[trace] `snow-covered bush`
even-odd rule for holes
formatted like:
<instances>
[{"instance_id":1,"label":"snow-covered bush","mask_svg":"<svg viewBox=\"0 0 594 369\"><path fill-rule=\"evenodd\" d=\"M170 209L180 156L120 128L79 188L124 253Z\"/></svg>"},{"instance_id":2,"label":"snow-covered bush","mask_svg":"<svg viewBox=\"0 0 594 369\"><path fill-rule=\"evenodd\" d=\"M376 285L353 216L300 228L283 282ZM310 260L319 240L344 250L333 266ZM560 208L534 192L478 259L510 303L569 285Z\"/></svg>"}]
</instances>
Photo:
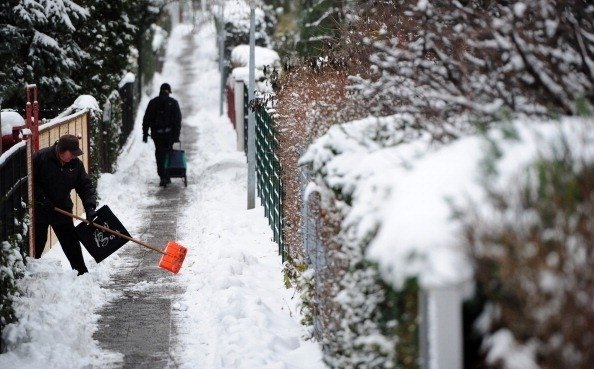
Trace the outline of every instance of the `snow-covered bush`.
<instances>
[{"instance_id":1,"label":"snow-covered bush","mask_svg":"<svg viewBox=\"0 0 594 369\"><path fill-rule=\"evenodd\" d=\"M337 42L329 46L326 56L291 65L283 60L286 70L278 82L277 118L283 174L286 243L298 264L306 260L301 245L302 172L296 169L297 158L334 124L353 121L368 115L383 117L332 127L326 137L316 142L302 162L312 165L320 192L321 237L327 262L324 280L304 284L305 289L314 287L312 310L323 326L322 338L327 362L338 368L396 358L395 366L416 365L417 339L402 332L416 332L415 304L405 304L419 287L458 282L471 278L472 268L459 244L464 235L452 218L451 195L487 200L488 196L482 197L477 160L486 144L476 132L518 116L553 118L559 114L575 115L590 112L592 103L593 7L585 2L436 2L405 0L363 4L353 13ZM399 338L392 350L350 343L346 337L384 337L388 343L396 333ZM383 315L383 306L398 306L407 305L394 316ZM374 324L349 326L348 321L359 322L381 318ZM488 167L494 165L494 156L482 162ZM365 291L370 294L369 304L359 303L367 298ZM411 323L412 330L396 331ZM392 322L384 327L381 319Z\"/></svg>"},{"instance_id":2,"label":"snow-covered bush","mask_svg":"<svg viewBox=\"0 0 594 369\"><path fill-rule=\"evenodd\" d=\"M412 114L418 126L431 126L440 130L443 137L456 136L469 125L480 125L504 118L508 115L553 116L560 114L573 115L578 113L577 101L583 100L592 105L594 98L592 94L594 56L594 6L586 2L574 2L549 0L530 2L437 2L406 0L393 3L379 13L372 7L362 12L361 22L373 21L377 28L376 32L361 35L358 41L373 47L375 51L370 54L372 77L353 76L353 90L372 107L374 114L405 112Z\"/></svg>"},{"instance_id":3,"label":"snow-covered bush","mask_svg":"<svg viewBox=\"0 0 594 369\"><path fill-rule=\"evenodd\" d=\"M398 129L404 116L369 118L333 127L310 147L302 162L312 164L323 209L337 209L343 215L336 238L335 259L341 258L346 265L331 297L340 304L340 326L324 338L326 361L333 367L357 367L362 360L394 360L395 367L407 367L418 360L417 308L412 297L417 288L457 284L476 276L479 290L487 299L487 306L477 324L483 337L487 367L515 368L522 362L531 368L587 367L592 360L591 333L575 334L581 326L589 326L594 318L590 303L594 297L592 262L592 210L594 206L594 161L592 119L565 118L559 122L517 121L445 144L435 145L429 135L417 136L416 131ZM380 338L392 345L392 351L375 350L352 342L378 343Z\"/></svg>"},{"instance_id":4,"label":"snow-covered bush","mask_svg":"<svg viewBox=\"0 0 594 369\"><path fill-rule=\"evenodd\" d=\"M10 236L8 241L2 241L0 244L0 341L3 341L2 334L5 327L16 319L12 303L14 298L19 294L16 281L23 276L25 268L24 263L24 256L20 250L26 250L28 246L28 229L29 223L27 214L23 219L15 219L21 226L21 231L14 235ZM25 204L22 204L23 208L26 208ZM0 346L5 347L2 343Z\"/></svg>"},{"instance_id":5,"label":"snow-covered bush","mask_svg":"<svg viewBox=\"0 0 594 369\"><path fill-rule=\"evenodd\" d=\"M382 222L379 212L389 195L389 181L366 182L369 177L381 177L383 161L372 166L373 159L363 159L365 155L417 138L419 134L413 130L402 129L409 116L386 118L368 118L345 125L334 126L311 146L301 160L301 164L310 164L321 196L321 206L325 213L332 212L338 222L336 230L325 243L329 267L333 269L332 278L325 281L332 284L330 292L325 298L333 300L334 304L325 303L333 308L334 318L327 322L322 337L325 361L333 368L365 368L369 367L396 368L415 368L419 356L417 315L418 289L416 276L412 275L396 288L386 283L376 262L366 257L371 242L375 239Z\"/></svg>"},{"instance_id":6,"label":"snow-covered bush","mask_svg":"<svg viewBox=\"0 0 594 369\"><path fill-rule=\"evenodd\" d=\"M594 332L588 328L594 326L594 273L591 268L594 263L594 167L592 120L586 122L564 121L554 142L541 137L538 142L525 143L526 137L515 145L540 145L537 157L505 182L499 181L499 175L516 157L510 158L497 142L493 142L498 157L490 157L486 169L486 200L458 208L456 212L464 225L466 240L476 267L476 280L486 300L486 307L480 320L489 367L517 368L520 362L523 368L590 368L594 360Z\"/></svg>"},{"instance_id":7,"label":"snow-covered bush","mask_svg":"<svg viewBox=\"0 0 594 369\"><path fill-rule=\"evenodd\" d=\"M106 151L102 153L102 158L96 157L97 163L103 163L103 167L98 171L112 173L116 170L115 166L121 147L128 137L124 137L122 129L123 121L123 103L120 94L115 90L109 95L108 100L111 113L108 121L106 116L96 120L93 122L100 128L93 132L95 142L103 142ZM105 107L104 114L105 116Z\"/></svg>"}]
</instances>

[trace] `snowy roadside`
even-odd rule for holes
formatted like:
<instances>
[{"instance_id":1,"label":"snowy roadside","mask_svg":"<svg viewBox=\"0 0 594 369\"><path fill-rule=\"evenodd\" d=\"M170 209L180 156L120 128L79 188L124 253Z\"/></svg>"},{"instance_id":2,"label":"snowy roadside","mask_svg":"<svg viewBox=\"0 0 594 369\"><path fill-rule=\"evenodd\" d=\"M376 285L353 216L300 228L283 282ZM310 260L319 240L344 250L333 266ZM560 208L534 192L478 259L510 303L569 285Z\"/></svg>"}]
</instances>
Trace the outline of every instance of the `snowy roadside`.
<instances>
[{"instance_id":1,"label":"snowy roadside","mask_svg":"<svg viewBox=\"0 0 594 369\"><path fill-rule=\"evenodd\" d=\"M184 123L199 130L199 153L189 160L189 190L193 200L183 212L178 231L179 242L188 247L189 252L178 278L187 289L182 301L176 307L176 323L179 327L179 347L172 349L177 366L184 368L265 368L324 368L318 343L304 340L306 329L300 325L294 291L283 288L280 258L262 209L246 210L246 182L245 157L235 150L235 135L227 118L218 116L218 92L219 75L216 66L216 51L215 34L212 25L208 24L194 35L196 47L194 51L195 79L188 91L192 103L197 105L194 116L184 117ZM117 296L102 287L121 263L119 255L135 244L128 244L99 265L84 251L90 273L78 278L70 268L59 246L53 248L39 260L29 260L26 277L19 282L24 294L15 302L20 321L5 330L10 352L0 355L0 367L37 368L68 368L103 367L118 360L120 354L101 350L93 337L98 317L95 312ZM107 203L134 236L141 227L144 218L139 209L147 208L154 200L148 196L149 186L156 185L152 143L141 143L141 119L149 97L144 96L140 104L135 127L119 159L116 173L101 175L98 188L102 205ZM175 87L185 78L174 61L183 48L184 37L192 31L192 26L182 25L172 30L163 75L155 75L154 86L166 81Z\"/></svg>"}]
</instances>

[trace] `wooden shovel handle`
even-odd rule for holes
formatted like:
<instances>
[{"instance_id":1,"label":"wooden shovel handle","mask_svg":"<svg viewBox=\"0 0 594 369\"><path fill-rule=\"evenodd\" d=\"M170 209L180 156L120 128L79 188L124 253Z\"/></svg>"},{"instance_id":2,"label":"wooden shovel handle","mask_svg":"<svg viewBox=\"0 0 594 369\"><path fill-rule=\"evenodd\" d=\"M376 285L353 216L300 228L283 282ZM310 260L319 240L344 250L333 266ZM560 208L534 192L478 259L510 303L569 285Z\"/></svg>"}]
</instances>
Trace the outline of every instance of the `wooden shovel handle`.
<instances>
[{"instance_id":1,"label":"wooden shovel handle","mask_svg":"<svg viewBox=\"0 0 594 369\"><path fill-rule=\"evenodd\" d=\"M54 206L54 210L62 214L70 217L76 219L80 220L86 223L102 230L109 233L136 243L140 245L167 256L165 252L155 247L138 240L106 227L95 223L71 213L65 211Z\"/></svg>"}]
</instances>

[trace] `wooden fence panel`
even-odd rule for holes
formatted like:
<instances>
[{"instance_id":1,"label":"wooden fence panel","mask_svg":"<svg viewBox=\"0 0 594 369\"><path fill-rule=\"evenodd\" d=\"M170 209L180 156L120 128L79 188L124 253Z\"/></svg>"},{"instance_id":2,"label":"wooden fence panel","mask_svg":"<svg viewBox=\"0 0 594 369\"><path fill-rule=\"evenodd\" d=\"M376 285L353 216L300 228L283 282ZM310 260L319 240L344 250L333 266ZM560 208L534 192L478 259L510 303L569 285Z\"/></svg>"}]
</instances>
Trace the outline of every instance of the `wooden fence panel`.
<instances>
[{"instance_id":1,"label":"wooden fence panel","mask_svg":"<svg viewBox=\"0 0 594 369\"><path fill-rule=\"evenodd\" d=\"M88 110L83 110L74 114L53 120L48 123L39 126L39 149L51 146L58 140L60 136L67 134L78 135L82 137L80 141L81 149L84 154L79 157L83 162L85 168L88 174L89 168L90 140L88 123L89 121L89 114ZM84 208L80 199L73 189L71 196L74 206L73 213L80 216L84 213ZM56 237L50 227L48 235L48 240L44 250L49 250L54 243L58 242Z\"/></svg>"}]
</instances>

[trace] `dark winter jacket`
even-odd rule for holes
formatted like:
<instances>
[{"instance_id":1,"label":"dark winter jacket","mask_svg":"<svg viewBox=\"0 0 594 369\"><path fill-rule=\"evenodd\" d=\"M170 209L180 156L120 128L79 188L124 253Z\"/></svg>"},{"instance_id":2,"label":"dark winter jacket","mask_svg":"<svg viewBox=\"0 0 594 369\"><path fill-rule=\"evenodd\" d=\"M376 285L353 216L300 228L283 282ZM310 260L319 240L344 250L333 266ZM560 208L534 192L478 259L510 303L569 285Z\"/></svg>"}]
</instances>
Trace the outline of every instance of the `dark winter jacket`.
<instances>
[{"instance_id":1,"label":"dark winter jacket","mask_svg":"<svg viewBox=\"0 0 594 369\"><path fill-rule=\"evenodd\" d=\"M96 208L97 196L90 177L86 172L82 161L78 158L74 158L69 162L62 165L57 155L56 144L52 146L42 149L35 153L33 157L33 170L35 194L35 221L50 224L62 224L73 220L52 210L54 206L72 213L73 205L70 195L72 189L74 189L82 201L85 210Z\"/></svg>"},{"instance_id":2,"label":"dark winter jacket","mask_svg":"<svg viewBox=\"0 0 594 369\"><path fill-rule=\"evenodd\" d=\"M143 135L147 137L150 128L152 140L171 141L179 141L181 126L181 113L179 105L177 101L169 96L168 92L161 92L160 95L152 99L148 104L143 120Z\"/></svg>"}]
</instances>

